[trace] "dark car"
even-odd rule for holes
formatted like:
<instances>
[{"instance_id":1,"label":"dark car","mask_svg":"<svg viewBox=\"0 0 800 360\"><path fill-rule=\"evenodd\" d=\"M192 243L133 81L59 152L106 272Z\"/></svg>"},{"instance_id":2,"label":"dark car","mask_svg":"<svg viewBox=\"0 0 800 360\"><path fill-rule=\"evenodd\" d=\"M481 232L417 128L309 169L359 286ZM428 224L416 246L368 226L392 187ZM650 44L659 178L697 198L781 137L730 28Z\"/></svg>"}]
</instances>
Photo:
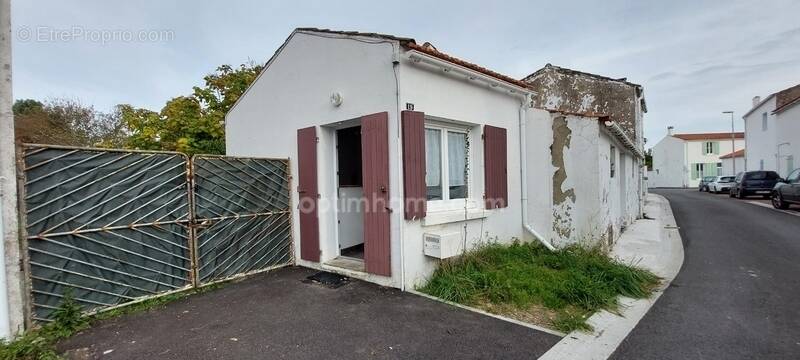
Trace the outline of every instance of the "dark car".
<instances>
[{"instance_id":1,"label":"dark car","mask_svg":"<svg viewBox=\"0 0 800 360\"><path fill-rule=\"evenodd\" d=\"M778 209L788 209L791 203L800 205L800 169L796 169L787 176L786 180L782 181L775 185L772 192L772 205Z\"/></svg>"},{"instance_id":2,"label":"dark car","mask_svg":"<svg viewBox=\"0 0 800 360\"><path fill-rule=\"evenodd\" d=\"M738 174L734 183L731 188L729 193L731 197L737 197L741 199L751 195L759 195L768 198L772 195L772 190L781 179L779 175L774 171L762 171L753 171L743 172Z\"/></svg>"},{"instance_id":3,"label":"dark car","mask_svg":"<svg viewBox=\"0 0 800 360\"><path fill-rule=\"evenodd\" d=\"M701 179L698 188L699 191L709 191L709 184L715 180L717 178L714 176L706 176L702 178Z\"/></svg>"}]
</instances>

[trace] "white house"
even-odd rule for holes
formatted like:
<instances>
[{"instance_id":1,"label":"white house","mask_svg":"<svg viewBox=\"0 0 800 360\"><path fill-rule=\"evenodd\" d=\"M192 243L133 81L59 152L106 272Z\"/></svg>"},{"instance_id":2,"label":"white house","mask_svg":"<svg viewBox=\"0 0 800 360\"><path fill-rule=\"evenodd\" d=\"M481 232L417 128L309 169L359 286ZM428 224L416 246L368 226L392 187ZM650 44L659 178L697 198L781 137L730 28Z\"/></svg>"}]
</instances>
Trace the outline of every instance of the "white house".
<instances>
[{"instance_id":1,"label":"white house","mask_svg":"<svg viewBox=\"0 0 800 360\"><path fill-rule=\"evenodd\" d=\"M741 149L721 156L720 157L722 164L722 175L733 175L739 172L745 171L745 149Z\"/></svg>"},{"instance_id":2,"label":"white house","mask_svg":"<svg viewBox=\"0 0 800 360\"><path fill-rule=\"evenodd\" d=\"M650 187L697 187L703 176L734 175L732 163L730 173L724 169L721 156L744 148L744 133L740 132L732 133L708 133L674 134L672 127L668 127L668 134L652 148L653 167L648 180ZM736 172L744 171L744 168L737 167Z\"/></svg>"},{"instance_id":3,"label":"white house","mask_svg":"<svg viewBox=\"0 0 800 360\"><path fill-rule=\"evenodd\" d=\"M763 100L757 96L753 98L753 107L743 117L745 124L745 137L747 145L746 162L747 170L775 170L782 176L786 176L795 168L800 166L796 160L800 157L800 84L794 86L772 94L768 96Z\"/></svg>"},{"instance_id":4,"label":"white house","mask_svg":"<svg viewBox=\"0 0 800 360\"><path fill-rule=\"evenodd\" d=\"M226 116L227 155L289 158L292 172L293 232L296 260L299 265L331 271L397 288L420 285L441 260L486 241L540 241L548 247L581 241L613 242L623 226L637 216L638 193L629 191L642 158L641 149L611 117L547 111L531 107L533 92L526 83L445 54L429 44L420 45L413 39L380 34L297 28L269 60L261 74Z\"/></svg>"}]
</instances>

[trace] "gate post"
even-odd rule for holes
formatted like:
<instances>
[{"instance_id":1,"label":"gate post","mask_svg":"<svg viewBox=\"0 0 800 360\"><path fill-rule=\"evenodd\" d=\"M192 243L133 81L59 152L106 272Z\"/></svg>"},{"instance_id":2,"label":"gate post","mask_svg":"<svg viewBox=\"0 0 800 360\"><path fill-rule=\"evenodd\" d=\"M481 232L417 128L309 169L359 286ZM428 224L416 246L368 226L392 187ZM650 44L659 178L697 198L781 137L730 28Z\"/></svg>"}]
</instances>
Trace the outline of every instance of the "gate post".
<instances>
[{"instance_id":1,"label":"gate post","mask_svg":"<svg viewBox=\"0 0 800 360\"><path fill-rule=\"evenodd\" d=\"M190 279L192 287L196 289L199 285L198 272L198 260L197 253L198 249L197 242L197 231L195 211L195 184L193 170L194 166L193 164L194 156L190 156L184 155L186 159L187 188L188 204L188 215L189 219L187 227L189 253L190 257Z\"/></svg>"}]
</instances>

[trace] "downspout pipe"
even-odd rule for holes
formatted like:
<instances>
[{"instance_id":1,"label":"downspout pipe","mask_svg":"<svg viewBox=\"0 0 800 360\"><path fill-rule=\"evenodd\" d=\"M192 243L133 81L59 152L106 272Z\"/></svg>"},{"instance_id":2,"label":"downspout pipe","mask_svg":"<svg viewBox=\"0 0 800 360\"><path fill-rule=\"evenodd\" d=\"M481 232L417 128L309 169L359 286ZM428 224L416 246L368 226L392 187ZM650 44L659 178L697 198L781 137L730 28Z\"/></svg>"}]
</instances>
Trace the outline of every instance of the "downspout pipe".
<instances>
[{"instance_id":1,"label":"downspout pipe","mask_svg":"<svg viewBox=\"0 0 800 360\"><path fill-rule=\"evenodd\" d=\"M527 146L526 121L529 96L527 93L523 98L519 111L519 131L520 165L520 171L522 218L522 224L525 230L533 236L549 250L554 251L555 247L543 236L532 227L528 222L528 198L527 175Z\"/></svg>"}]
</instances>

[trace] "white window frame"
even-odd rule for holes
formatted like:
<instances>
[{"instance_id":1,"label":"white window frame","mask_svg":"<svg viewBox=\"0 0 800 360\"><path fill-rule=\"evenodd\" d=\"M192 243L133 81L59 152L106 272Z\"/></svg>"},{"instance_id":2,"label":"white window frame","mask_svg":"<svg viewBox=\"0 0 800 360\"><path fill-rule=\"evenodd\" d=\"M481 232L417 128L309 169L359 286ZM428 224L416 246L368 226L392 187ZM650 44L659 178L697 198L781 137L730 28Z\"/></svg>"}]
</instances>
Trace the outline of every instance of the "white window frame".
<instances>
[{"instance_id":1,"label":"white window frame","mask_svg":"<svg viewBox=\"0 0 800 360\"><path fill-rule=\"evenodd\" d=\"M768 116L767 112L763 112L765 113L762 113L762 131L767 131L768 129Z\"/></svg>"},{"instance_id":2,"label":"white window frame","mask_svg":"<svg viewBox=\"0 0 800 360\"><path fill-rule=\"evenodd\" d=\"M453 124L446 124L426 119L424 129L440 130L440 164L441 168L440 171L442 191L442 200L427 200L427 211L433 212L470 209L477 208L477 202L473 199L474 191L474 170L473 159L471 150L472 146L467 146L466 152L467 162L467 170L466 179L467 193L465 198L455 199L449 199L449 176L447 142L447 133L449 132L465 134L467 138L467 143L471 143L470 128L467 126L460 126Z\"/></svg>"}]
</instances>

